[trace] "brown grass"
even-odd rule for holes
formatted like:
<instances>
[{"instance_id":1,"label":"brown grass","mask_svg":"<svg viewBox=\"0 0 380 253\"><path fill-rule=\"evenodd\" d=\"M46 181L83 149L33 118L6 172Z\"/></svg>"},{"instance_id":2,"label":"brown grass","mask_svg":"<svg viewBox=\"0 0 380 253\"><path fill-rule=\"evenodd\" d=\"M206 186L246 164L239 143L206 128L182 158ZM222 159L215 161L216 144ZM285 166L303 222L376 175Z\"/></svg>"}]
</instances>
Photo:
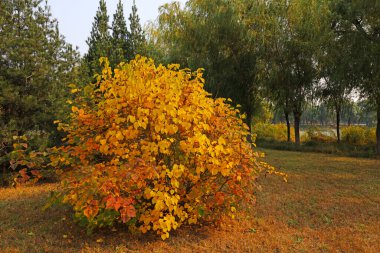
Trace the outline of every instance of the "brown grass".
<instances>
[{"instance_id":1,"label":"brown grass","mask_svg":"<svg viewBox=\"0 0 380 253\"><path fill-rule=\"evenodd\" d=\"M236 220L226 220L219 226L197 226L185 227L175 232L167 241L162 241L155 235L132 235L121 227L99 231L88 237L85 230L72 222L70 210L64 207L54 207L45 211L40 211L50 192L56 189L56 184L14 189L0 189L0 252L182 252L326 252L380 252L380 160L339 157L331 155L265 150L268 154L267 161L289 174L289 182L285 183L275 175L260 179L263 191L257 193L257 205Z\"/></svg>"}]
</instances>

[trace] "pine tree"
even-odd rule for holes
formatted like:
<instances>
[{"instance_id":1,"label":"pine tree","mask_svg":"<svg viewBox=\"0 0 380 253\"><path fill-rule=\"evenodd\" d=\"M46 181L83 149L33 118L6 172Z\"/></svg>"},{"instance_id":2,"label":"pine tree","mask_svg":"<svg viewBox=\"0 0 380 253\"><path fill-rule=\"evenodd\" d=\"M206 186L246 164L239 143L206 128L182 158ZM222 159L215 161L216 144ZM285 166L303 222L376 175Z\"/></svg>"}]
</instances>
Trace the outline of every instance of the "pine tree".
<instances>
[{"instance_id":1,"label":"pine tree","mask_svg":"<svg viewBox=\"0 0 380 253\"><path fill-rule=\"evenodd\" d=\"M57 23L52 17L48 5L42 5L40 0L16 0L14 1L1 1L0 10L0 53L1 57L0 63L0 106L4 112L0 119L0 126L12 131L16 134L21 134L30 129L48 130L50 131L56 128L52 123L56 118L57 111L62 110L61 105L55 106L59 103L65 104L64 94L65 85L74 78L73 72L78 67L79 53L66 43L59 32Z\"/></svg>"},{"instance_id":2,"label":"pine tree","mask_svg":"<svg viewBox=\"0 0 380 253\"><path fill-rule=\"evenodd\" d=\"M59 32L57 22L52 18L49 7L40 0L15 0L11 1L0 1L0 137L0 167L5 166L6 155L11 149L12 135L27 135L31 141L39 145L48 143L55 144L55 137L61 139L57 136L56 125L52 122L58 118L63 118L68 106L66 102L70 95L67 88L67 83L77 81L80 54L72 46L66 43Z\"/></svg>"},{"instance_id":3,"label":"pine tree","mask_svg":"<svg viewBox=\"0 0 380 253\"><path fill-rule=\"evenodd\" d=\"M128 39L130 51L129 59L133 59L134 58L136 54L144 54L144 49L146 42L144 33L140 23L140 19L137 13L137 8L135 2L135 0L133 0L132 11L129 17L130 24L129 41Z\"/></svg>"},{"instance_id":4,"label":"pine tree","mask_svg":"<svg viewBox=\"0 0 380 253\"><path fill-rule=\"evenodd\" d=\"M113 17L112 28L112 55L110 60L111 62L111 66L115 67L118 64L123 61L126 61L128 56L130 55L128 44L128 40L127 42L129 32L127 27L125 18L123 12L123 3L119 0L116 11Z\"/></svg>"},{"instance_id":5,"label":"pine tree","mask_svg":"<svg viewBox=\"0 0 380 253\"><path fill-rule=\"evenodd\" d=\"M90 78L91 77L100 71L99 57L110 57L111 45L111 38L110 34L108 30L108 25L109 17L107 13L107 9L106 5L105 0L100 0L98 9L95 15L90 36L86 42L89 48L87 53L84 58L88 66L89 74Z\"/></svg>"}]
</instances>

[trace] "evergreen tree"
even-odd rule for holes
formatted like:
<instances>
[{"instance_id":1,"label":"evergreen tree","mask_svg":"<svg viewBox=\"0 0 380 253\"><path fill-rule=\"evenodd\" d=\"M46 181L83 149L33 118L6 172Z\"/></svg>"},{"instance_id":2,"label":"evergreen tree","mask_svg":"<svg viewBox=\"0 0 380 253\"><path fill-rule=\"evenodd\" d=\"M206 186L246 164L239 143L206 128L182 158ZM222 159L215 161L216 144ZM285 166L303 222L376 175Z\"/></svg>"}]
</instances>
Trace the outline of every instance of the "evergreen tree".
<instances>
[{"instance_id":1,"label":"evergreen tree","mask_svg":"<svg viewBox=\"0 0 380 253\"><path fill-rule=\"evenodd\" d=\"M70 95L67 89L67 83L77 81L79 65L79 53L63 40L65 39L60 35L57 22L52 18L49 7L40 0L13 0L13 1L0 1L0 138L0 167L5 166L7 153L11 148L11 140L13 135L28 135L32 142L41 144L42 140L46 145L48 140L54 144L59 138L56 131L56 126L52 122L58 118L63 118L68 109L66 102Z\"/></svg>"},{"instance_id":2,"label":"evergreen tree","mask_svg":"<svg viewBox=\"0 0 380 253\"><path fill-rule=\"evenodd\" d=\"M89 48L87 53L84 58L86 63L88 67L89 75L91 77L96 73L100 72L100 68L99 59L101 57L110 57L111 45L111 38L110 34L108 30L108 25L109 17L107 13L107 9L106 5L105 0L100 0L98 9L95 15L90 36L86 42Z\"/></svg>"},{"instance_id":3,"label":"evergreen tree","mask_svg":"<svg viewBox=\"0 0 380 253\"><path fill-rule=\"evenodd\" d=\"M128 57L128 61L129 60L134 58L136 54L144 54L144 50L146 41L145 39L145 35L142 28L140 23L140 19L137 13L137 8L135 2L133 0L132 11L129 17L130 24L129 41L128 39L129 44L130 54Z\"/></svg>"},{"instance_id":4,"label":"evergreen tree","mask_svg":"<svg viewBox=\"0 0 380 253\"><path fill-rule=\"evenodd\" d=\"M123 3L119 0L117 7L116 12L113 17L112 30L112 56L110 60L111 64L113 67L123 61L127 61L127 58L130 54L128 46L128 30L123 12Z\"/></svg>"},{"instance_id":5,"label":"evergreen tree","mask_svg":"<svg viewBox=\"0 0 380 253\"><path fill-rule=\"evenodd\" d=\"M2 1L0 5L0 56L0 103L3 113L0 119L0 126L12 131L16 134L23 134L26 130L35 129L51 131L56 128L52 123L56 118L57 113L65 102L64 96L67 82L75 81L74 73L78 67L79 57L78 52L65 42L58 29L58 24L51 16L49 7L41 4L42 0L17 0L13 1Z\"/></svg>"}]
</instances>

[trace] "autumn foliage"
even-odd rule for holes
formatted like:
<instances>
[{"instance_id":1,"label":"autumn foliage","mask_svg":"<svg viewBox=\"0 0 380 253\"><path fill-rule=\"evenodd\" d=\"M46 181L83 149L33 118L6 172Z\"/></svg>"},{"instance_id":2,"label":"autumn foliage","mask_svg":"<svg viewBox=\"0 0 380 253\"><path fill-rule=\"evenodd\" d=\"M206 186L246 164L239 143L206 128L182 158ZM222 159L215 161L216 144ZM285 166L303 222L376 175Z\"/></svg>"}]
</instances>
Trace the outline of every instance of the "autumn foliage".
<instances>
[{"instance_id":1,"label":"autumn foliage","mask_svg":"<svg viewBox=\"0 0 380 253\"><path fill-rule=\"evenodd\" d=\"M253 151L252 146L247 140L248 128L243 122L243 116L224 99L214 99L203 89L204 81L201 70L194 72L187 70L180 70L178 65L156 66L152 60L137 55L136 59L113 70L106 59L100 59L104 67L102 72L97 78L98 82L83 89L73 88L72 92L77 94L77 99L73 103L70 123L59 123L59 127L67 132L66 144L59 149L59 156L52 157L52 164L62 168L63 201L72 205L77 219L90 228L101 227L119 222L124 223L131 229L138 230L144 233L153 230L164 239L169 238L169 232L185 224L195 224L202 220L214 220L224 215L234 216L241 202L252 200L256 177L263 171L273 172L270 166L257 161L258 153Z\"/></svg>"}]
</instances>

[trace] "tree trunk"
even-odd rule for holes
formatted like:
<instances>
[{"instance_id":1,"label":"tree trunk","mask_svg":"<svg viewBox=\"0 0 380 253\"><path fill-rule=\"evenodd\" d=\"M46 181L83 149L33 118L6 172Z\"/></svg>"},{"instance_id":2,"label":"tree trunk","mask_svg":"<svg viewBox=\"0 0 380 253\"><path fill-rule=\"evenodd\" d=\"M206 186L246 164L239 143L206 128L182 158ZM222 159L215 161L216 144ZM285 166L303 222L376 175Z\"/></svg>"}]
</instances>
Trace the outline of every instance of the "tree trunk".
<instances>
[{"instance_id":1,"label":"tree trunk","mask_svg":"<svg viewBox=\"0 0 380 253\"><path fill-rule=\"evenodd\" d=\"M340 107L337 103L335 106L336 112L336 124L337 138L337 142L339 143L341 142L340 133Z\"/></svg>"},{"instance_id":2,"label":"tree trunk","mask_svg":"<svg viewBox=\"0 0 380 253\"><path fill-rule=\"evenodd\" d=\"M296 112L294 112L294 122L295 138L295 143L298 147L300 144L300 128L301 114Z\"/></svg>"},{"instance_id":3,"label":"tree trunk","mask_svg":"<svg viewBox=\"0 0 380 253\"><path fill-rule=\"evenodd\" d=\"M291 142L291 135L289 116L289 112L285 111L284 112L286 121L287 129L287 142Z\"/></svg>"},{"instance_id":4,"label":"tree trunk","mask_svg":"<svg viewBox=\"0 0 380 253\"><path fill-rule=\"evenodd\" d=\"M246 122L245 122L247 125L249 129L250 130L248 130L251 135L252 133L252 116L250 112L246 112ZM249 136L248 134L247 139L247 141L250 143L254 142L253 141L250 134Z\"/></svg>"},{"instance_id":5,"label":"tree trunk","mask_svg":"<svg viewBox=\"0 0 380 253\"><path fill-rule=\"evenodd\" d=\"M377 120L376 137L376 144L377 154L380 155L380 104L378 104L377 109Z\"/></svg>"},{"instance_id":6,"label":"tree trunk","mask_svg":"<svg viewBox=\"0 0 380 253\"><path fill-rule=\"evenodd\" d=\"M6 174L7 170L6 172L6 167L4 164L2 174L2 179L0 181L0 187L3 183L4 185L6 181Z\"/></svg>"}]
</instances>

